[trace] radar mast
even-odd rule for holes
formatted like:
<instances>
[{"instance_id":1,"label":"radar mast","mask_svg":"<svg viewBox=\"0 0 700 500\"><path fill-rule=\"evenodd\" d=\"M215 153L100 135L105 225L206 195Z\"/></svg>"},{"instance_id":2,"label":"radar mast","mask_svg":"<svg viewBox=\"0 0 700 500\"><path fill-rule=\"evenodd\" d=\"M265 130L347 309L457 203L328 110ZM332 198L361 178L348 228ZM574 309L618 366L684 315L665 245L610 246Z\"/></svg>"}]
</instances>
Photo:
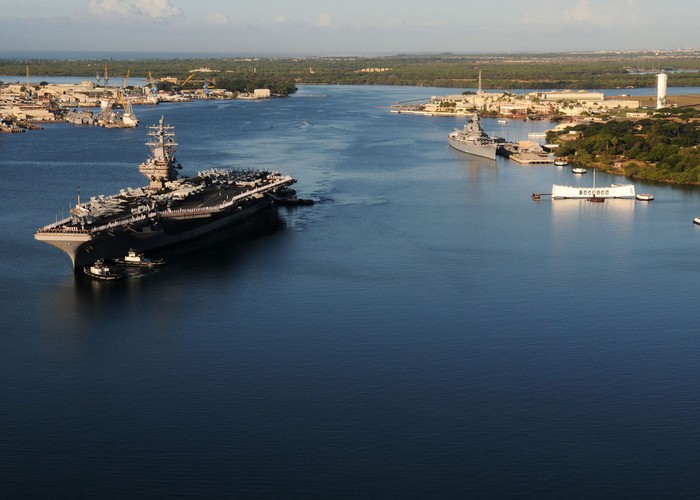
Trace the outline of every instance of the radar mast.
<instances>
[{"instance_id":1,"label":"radar mast","mask_svg":"<svg viewBox=\"0 0 700 500\"><path fill-rule=\"evenodd\" d=\"M171 181L177 179L177 168L175 164L175 158L173 154L176 150L177 144L174 139L175 135L173 126L165 124L164 117L161 117L158 125L148 126L148 136L152 137L153 139L145 143L151 151L152 156L139 166L139 171L150 180L150 189L159 190L164 188L167 181Z\"/></svg>"}]
</instances>

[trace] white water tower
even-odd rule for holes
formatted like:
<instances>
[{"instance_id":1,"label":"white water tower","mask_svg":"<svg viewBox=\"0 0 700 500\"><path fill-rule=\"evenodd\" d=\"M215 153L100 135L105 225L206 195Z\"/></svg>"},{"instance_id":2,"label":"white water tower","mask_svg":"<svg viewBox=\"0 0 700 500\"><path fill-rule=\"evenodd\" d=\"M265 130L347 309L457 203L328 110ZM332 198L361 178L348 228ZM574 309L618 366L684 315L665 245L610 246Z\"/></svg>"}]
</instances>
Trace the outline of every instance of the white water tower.
<instances>
[{"instance_id":1,"label":"white water tower","mask_svg":"<svg viewBox=\"0 0 700 500\"><path fill-rule=\"evenodd\" d=\"M656 109L660 109L666 107L667 83L667 73L662 72L657 75L657 102Z\"/></svg>"}]
</instances>

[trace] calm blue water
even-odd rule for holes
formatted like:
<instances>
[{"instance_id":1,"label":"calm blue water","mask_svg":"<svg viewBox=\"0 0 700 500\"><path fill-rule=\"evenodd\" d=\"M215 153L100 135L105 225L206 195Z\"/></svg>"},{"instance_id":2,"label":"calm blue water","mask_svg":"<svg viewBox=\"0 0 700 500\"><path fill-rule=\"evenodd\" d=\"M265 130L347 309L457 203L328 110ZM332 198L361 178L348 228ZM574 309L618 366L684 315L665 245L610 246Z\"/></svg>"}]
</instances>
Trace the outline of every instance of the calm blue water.
<instances>
[{"instance_id":1,"label":"calm blue water","mask_svg":"<svg viewBox=\"0 0 700 500\"><path fill-rule=\"evenodd\" d=\"M135 109L143 125L133 131L53 125L40 131L0 136L0 385L0 486L7 497L182 497L363 498L696 496L700 461L700 320L692 308L700 299L700 231L691 220L700 213L700 190L637 183L637 192L653 192L656 201L531 201L530 192L549 192L553 183L592 183L591 174L575 179L569 169L476 159L448 148L445 136L465 119L390 114L388 104L452 92L448 89L309 86L287 100L185 103ZM146 157L145 127L163 116L176 127L179 159L189 175L206 166L274 168L297 177L299 195L320 200L315 206L279 211L284 225L168 253L169 265L158 273L119 283L97 283L73 274L65 254L33 239L33 230L61 216L75 200L76 185L87 197L144 184L136 165ZM544 122L509 122L506 126L484 119L484 128L516 140L551 126ZM626 180L600 174L598 185Z\"/></svg>"}]
</instances>

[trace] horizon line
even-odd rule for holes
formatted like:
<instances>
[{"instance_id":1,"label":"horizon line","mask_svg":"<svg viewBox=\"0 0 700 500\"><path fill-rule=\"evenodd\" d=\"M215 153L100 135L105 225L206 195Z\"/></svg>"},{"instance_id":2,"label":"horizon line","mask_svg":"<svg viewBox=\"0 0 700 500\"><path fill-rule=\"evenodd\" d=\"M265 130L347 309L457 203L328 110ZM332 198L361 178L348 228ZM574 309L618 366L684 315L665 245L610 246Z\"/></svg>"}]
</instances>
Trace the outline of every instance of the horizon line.
<instances>
[{"instance_id":1,"label":"horizon line","mask_svg":"<svg viewBox=\"0 0 700 500\"><path fill-rule=\"evenodd\" d=\"M330 53L326 54L261 52L257 54L206 51L198 52L176 51L106 51L94 50L90 51L80 50L14 50L4 54L0 54L0 60L33 59L59 59L63 60L80 59L156 59L163 58L186 59L265 58L277 58L286 59L301 58L305 59L340 58L374 58L416 56L497 56L530 55L615 54L647 54L696 53L698 49L690 48L680 49L615 49L593 50L545 51L480 51L462 52L440 51L374 52L354 53Z\"/></svg>"}]
</instances>

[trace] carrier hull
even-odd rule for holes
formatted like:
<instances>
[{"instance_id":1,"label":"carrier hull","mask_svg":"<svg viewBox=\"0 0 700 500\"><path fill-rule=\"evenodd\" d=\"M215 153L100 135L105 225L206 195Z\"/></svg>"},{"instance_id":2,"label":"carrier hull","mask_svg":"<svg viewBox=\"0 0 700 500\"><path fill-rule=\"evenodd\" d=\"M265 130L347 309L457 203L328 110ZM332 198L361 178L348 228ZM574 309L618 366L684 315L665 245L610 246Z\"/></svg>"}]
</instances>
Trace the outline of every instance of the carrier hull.
<instances>
[{"instance_id":1,"label":"carrier hull","mask_svg":"<svg viewBox=\"0 0 700 500\"><path fill-rule=\"evenodd\" d=\"M244 207L231 209L225 212L217 213L201 214L197 217L183 218L165 217L159 214L130 225L93 233L84 233L79 235L44 232L36 232L35 238L58 248L68 255L75 269L87 266L101 259L110 259L127 254L130 249L142 252L168 247L199 238L230 226L234 226L262 211L276 209L268 198L264 197L248 204Z\"/></svg>"}]
</instances>

